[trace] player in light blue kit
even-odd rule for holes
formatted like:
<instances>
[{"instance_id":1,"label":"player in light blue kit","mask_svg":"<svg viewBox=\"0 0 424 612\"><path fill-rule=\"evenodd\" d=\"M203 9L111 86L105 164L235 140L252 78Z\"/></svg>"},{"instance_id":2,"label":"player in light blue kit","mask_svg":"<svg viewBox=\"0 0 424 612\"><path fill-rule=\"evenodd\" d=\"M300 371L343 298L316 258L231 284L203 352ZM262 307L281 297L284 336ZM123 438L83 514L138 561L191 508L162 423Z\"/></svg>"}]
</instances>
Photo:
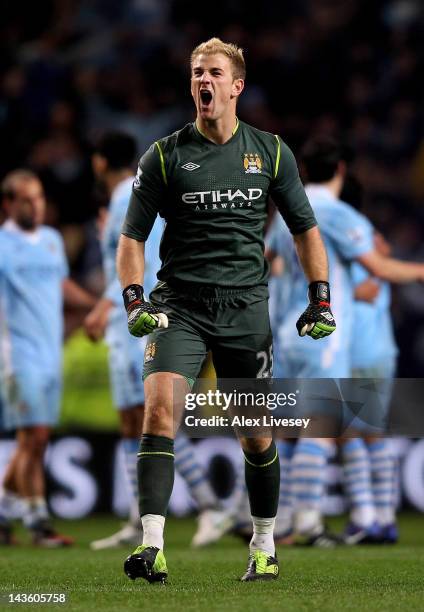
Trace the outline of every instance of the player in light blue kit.
<instances>
[{"instance_id":1,"label":"player in light blue kit","mask_svg":"<svg viewBox=\"0 0 424 612\"><path fill-rule=\"evenodd\" d=\"M369 408L361 411L361 419L355 419L351 425L364 434L367 447L369 460L372 492L372 504L365 503L351 510L351 517L345 536L347 542L369 541L368 533L361 526L360 518L367 512L374 515L378 530L372 534L372 541L394 543L398 538L395 514L396 501L395 496L396 464L391 447L391 440L378 437L379 432L384 431L389 406L393 378L395 374L398 350L394 336L392 320L390 311L391 291L389 283L371 278L364 267L355 262L352 266L352 276L355 289L355 298L354 307L355 319L360 320L367 330L367 334L354 334L351 343L351 355L352 377L377 379L379 387L377 399L381 409L376 409L372 402ZM386 256L390 256L390 247L380 234L375 233L374 240L376 250ZM346 468L345 479L352 487L356 476L354 463L350 468Z\"/></svg>"},{"instance_id":2,"label":"player in light blue kit","mask_svg":"<svg viewBox=\"0 0 424 612\"><path fill-rule=\"evenodd\" d=\"M285 305L285 312L280 314L281 319L277 335L277 349L274 353L274 360L282 378L348 378L350 374L350 342L353 325L353 296L354 290L347 262L371 250L373 245L373 232L371 224L348 205L338 200L326 187L319 185L306 185L306 192L314 210L326 248L329 262L329 281L332 288L332 311L338 324L337 330L322 343L315 342L310 336L300 337L296 329L296 313L307 292L307 283L288 232L280 215L275 216L267 242L268 249L284 258L285 274L280 281L284 289L288 282L291 288L288 301ZM333 447L333 441L325 438L302 438L295 447L286 441L279 442L279 452L286 462L280 487L280 504L277 519L278 532L283 536L289 533L291 528L293 505L290 496L294 496L295 530L302 535L306 535L311 544L333 545L331 535L325 532L318 510L323 492L322 470ZM287 482L289 469L291 484Z\"/></svg>"},{"instance_id":3,"label":"player in light blue kit","mask_svg":"<svg viewBox=\"0 0 424 612\"><path fill-rule=\"evenodd\" d=\"M303 158L309 181L306 191L317 219L329 259L330 284L332 288L332 310L338 323L337 331L322 343L315 343L310 337L300 338L295 329L296 313L307 291L307 284L297 260L296 254L289 241L272 237L276 229L272 228L268 246L276 253L284 257L292 288L286 314L278 332L278 353L274 355L285 378L349 378L351 374L351 357L350 348L353 335L369 333L354 311L354 287L350 271L350 263L357 260L374 276L393 282L404 283L424 279L424 265L398 261L379 253L374 247L374 236L373 227L366 218L339 198L343 186L346 169L341 148L330 140L314 140L304 147ZM295 530L308 538L309 543L323 546L331 545L325 534L321 516L321 505L324 489L324 468L334 440L327 438L301 438L297 444L291 463L291 492L293 497L295 514L294 521ZM351 502L359 505L372 499L370 480L366 473L369 468L367 450L362 440L355 439L345 442L342 450L346 460L355 462L356 479L347 484L347 491ZM375 518L368 516L369 527ZM281 224L277 216L274 225Z\"/></svg>"},{"instance_id":4,"label":"player in light blue kit","mask_svg":"<svg viewBox=\"0 0 424 612\"><path fill-rule=\"evenodd\" d=\"M110 203L101 233L101 244L106 286L103 296L85 320L85 329L90 338L95 341L104 336L109 349L109 372L114 403L119 412L120 424L131 503L129 521L121 530L109 537L92 542L91 547L97 550L138 542L140 538L140 524L138 508L137 469L137 456L142 428L144 400L144 388L142 378L143 359L149 359L150 351L154 351L153 344L146 348L147 337L137 338L129 334L126 314L122 307L122 292L116 270L116 249L132 191L134 172L132 166L136 153L136 144L131 136L119 133L107 133L99 142L92 159L93 170L97 179L104 183L110 196ZM221 514L215 510L218 502L210 487L203 469L196 460L191 442L184 435L179 435L176 444L176 467L185 480L201 512L199 519L199 530L194 539L194 545L203 545L215 539L212 520L217 521ZM162 219L158 218L145 245L145 291L150 292L157 283L156 273L160 269L159 246L164 226Z\"/></svg>"},{"instance_id":5,"label":"player in light blue kit","mask_svg":"<svg viewBox=\"0 0 424 612\"><path fill-rule=\"evenodd\" d=\"M63 296L68 304L88 309L93 305L94 299L67 277L68 271L62 239L57 231L42 224L45 210L45 199L42 186L36 175L26 170L17 170L6 176L2 185L3 202L8 218L0 229L0 298L6 331L2 333L1 352L1 389L3 397L2 427L6 430L16 430L17 446L6 472L0 497L0 538L3 544L13 543L9 511L18 497L21 502L23 523L31 531L34 543L41 546L52 547L68 545L72 540L57 533L49 520L45 498L45 481L43 460L51 429L57 424L60 406L63 332Z\"/></svg>"},{"instance_id":6,"label":"player in light blue kit","mask_svg":"<svg viewBox=\"0 0 424 612\"><path fill-rule=\"evenodd\" d=\"M337 378L350 376L350 362L349 351L351 336L353 329L353 301L354 289L350 273L350 267L346 263L373 249L373 230L371 224L348 205L336 199L327 188L317 185L307 185L305 190L312 205L325 242L329 262L330 284L332 288L332 311L338 323L338 332L329 336L324 343L315 342L310 336L300 337L296 329L296 308L304 299L307 283L292 243L287 235L288 231L279 215L275 218L268 243L270 250L284 257L291 287L289 299L286 304L286 312L278 330L278 341L281 353L279 357L284 378Z\"/></svg>"}]
</instances>

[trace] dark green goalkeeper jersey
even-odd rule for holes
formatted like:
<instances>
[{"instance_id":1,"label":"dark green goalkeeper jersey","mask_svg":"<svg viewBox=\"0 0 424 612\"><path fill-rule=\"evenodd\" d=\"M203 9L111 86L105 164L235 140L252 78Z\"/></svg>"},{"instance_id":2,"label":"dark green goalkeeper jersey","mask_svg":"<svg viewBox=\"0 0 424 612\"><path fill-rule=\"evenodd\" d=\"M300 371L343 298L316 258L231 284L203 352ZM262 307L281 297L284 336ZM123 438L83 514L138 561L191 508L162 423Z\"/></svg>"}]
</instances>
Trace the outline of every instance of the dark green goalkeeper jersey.
<instances>
[{"instance_id":1,"label":"dark green goalkeeper jersey","mask_svg":"<svg viewBox=\"0 0 424 612\"><path fill-rule=\"evenodd\" d=\"M293 154L278 136L262 131L239 121L230 140L221 145L214 144L203 136L194 124L188 124L181 130L153 144L140 161L122 233L141 242L147 239L158 213L167 220L160 247L162 266L157 278L169 282L197 283L225 287L252 287L267 283L268 266L264 258L264 245L263 241L268 197L272 197L293 235L301 233L317 224L299 176L297 167Z\"/></svg>"}]
</instances>

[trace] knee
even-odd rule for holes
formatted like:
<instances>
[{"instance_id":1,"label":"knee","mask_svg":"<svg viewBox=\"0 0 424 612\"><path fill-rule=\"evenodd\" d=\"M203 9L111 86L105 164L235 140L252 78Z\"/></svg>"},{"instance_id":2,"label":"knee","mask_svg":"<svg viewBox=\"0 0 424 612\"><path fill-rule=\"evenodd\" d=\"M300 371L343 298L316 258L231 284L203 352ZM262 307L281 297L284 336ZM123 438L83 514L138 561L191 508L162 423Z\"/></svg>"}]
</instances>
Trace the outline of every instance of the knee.
<instances>
[{"instance_id":1,"label":"knee","mask_svg":"<svg viewBox=\"0 0 424 612\"><path fill-rule=\"evenodd\" d=\"M162 435L173 439L175 430L178 426L179 406L179 393L175 393L174 384L176 380L181 380L184 385L188 387L187 383L181 375L165 372L157 372L149 375L145 381L145 412L143 428L143 433L155 435Z\"/></svg>"},{"instance_id":2,"label":"knee","mask_svg":"<svg viewBox=\"0 0 424 612\"><path fill-rule=\"evenodd\" d=\"M267 450L272 442L272 438L241 438L241 444L243 451L254 454L258 454L263 452Z\"/></svg>"},{"instance_id":3,"label":"knee","mask_svg":"<svg viewBox=\"0 0 424 612\"><path fill-rule=\"evenodd\" d=\"M150 406L146 407L146 411L143 432L158 435L173 436L173 429L172 408L165 402L158 401L151 404Z\"/></svg>"}]
</instances>

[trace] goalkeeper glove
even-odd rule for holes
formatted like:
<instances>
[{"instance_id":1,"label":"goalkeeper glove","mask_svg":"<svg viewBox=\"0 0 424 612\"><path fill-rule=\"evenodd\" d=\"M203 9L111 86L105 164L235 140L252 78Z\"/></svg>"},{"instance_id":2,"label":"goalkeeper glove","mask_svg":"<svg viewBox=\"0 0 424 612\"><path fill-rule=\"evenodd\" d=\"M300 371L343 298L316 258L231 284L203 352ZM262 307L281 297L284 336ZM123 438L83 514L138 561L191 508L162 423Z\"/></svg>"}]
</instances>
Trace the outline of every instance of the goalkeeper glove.
<instances>
[{"instance_id":1,"label":"goalkeeper glove","mask_svg":"<svg viewBox=\"0 0 424 612\"><path fill-rule=\"evenodd\" d=\"M135 336L140 337L148 334L161 327L168 328L168 318L166 314L160 312L150 303L145 300L143 286L136 284L132 284L123 289L123 298L128 317L128 328L130 333Z\"/></svg>"},{"instance_id":2,"label":"goalkeeper glove","mask_svg":"<svg viewBox=\"0 0 424 612\"><path fill-rule=\"evenodd\" d=\"M315 281L309 284L308 292L309 304L305 312L301 315L296 324L299 336L309 335L314 339L322 338L331 334L336 328L336 324L330 308L330 292L329 283L324 281Z\"/></svg>"}]
</instances>

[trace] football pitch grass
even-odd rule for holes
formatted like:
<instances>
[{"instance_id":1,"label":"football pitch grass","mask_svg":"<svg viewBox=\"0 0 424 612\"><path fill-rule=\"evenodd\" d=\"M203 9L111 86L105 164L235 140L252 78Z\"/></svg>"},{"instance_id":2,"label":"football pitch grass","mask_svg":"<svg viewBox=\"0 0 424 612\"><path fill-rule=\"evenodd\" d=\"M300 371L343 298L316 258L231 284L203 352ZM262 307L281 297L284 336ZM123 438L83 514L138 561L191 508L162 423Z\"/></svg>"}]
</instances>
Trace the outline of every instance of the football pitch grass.
<instances>
[{"instance_id":1,"label":"football pitch grass","mask_svg":"<svg viewBox=\"0 0 424 612\"><path fill-rule=\"evenodd\" d=\"M109 535L119 527L119 522L109 517L99 516L77 521L56 523L62 531L76 538L77 544L73 548L53 550L37 549L27 545L27 534L18 529L19 546L0 549L0 590L2 594L0 609L38 609L78 611L124 611L139 610L180 612L185 611L228 611L261 612L282 610L293 611L361 611L424 610L424 517L414 514L403 514L400 519L401 542L394 546L373 546L341 547L335 550L325 550L296 547L278 547L281 577L276 581L261 583L241 583L237 580L245 570L248 550L242 542L228 535L218 543L202 550L191 550L188 545L196 527L194 519L168 519L166 531L167 546L165 551L170 574L168 584L164 586L139 580L132 582L123 573L123 562L132 547L96 552L88 549L91 540ZM67 604L6 604L5 593L67 593ZM334 528L341 529L342 522L338 519L329 523Z\"/></svg>"}]
</instances>

